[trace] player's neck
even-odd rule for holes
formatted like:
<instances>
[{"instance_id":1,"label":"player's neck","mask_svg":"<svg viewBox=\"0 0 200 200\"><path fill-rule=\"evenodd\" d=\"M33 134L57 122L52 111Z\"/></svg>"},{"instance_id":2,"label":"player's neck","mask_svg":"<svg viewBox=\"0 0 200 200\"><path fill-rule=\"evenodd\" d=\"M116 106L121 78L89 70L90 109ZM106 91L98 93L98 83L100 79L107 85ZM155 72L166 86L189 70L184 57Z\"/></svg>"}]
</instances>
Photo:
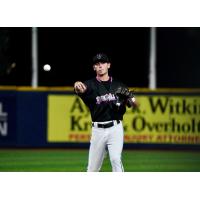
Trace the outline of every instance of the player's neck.
<instances>
[{"instance_id":1,"label":"player's neck","mask_svg":"<svg viewBox=\"0 0 200 200\"><path fill-rule=\"evenodd\" d=\"M108 81L110 78L108 74L105 74L101 76L97 75L96 79L97 77L97 80L104 81Z\"/></svg>"}]
</instances>

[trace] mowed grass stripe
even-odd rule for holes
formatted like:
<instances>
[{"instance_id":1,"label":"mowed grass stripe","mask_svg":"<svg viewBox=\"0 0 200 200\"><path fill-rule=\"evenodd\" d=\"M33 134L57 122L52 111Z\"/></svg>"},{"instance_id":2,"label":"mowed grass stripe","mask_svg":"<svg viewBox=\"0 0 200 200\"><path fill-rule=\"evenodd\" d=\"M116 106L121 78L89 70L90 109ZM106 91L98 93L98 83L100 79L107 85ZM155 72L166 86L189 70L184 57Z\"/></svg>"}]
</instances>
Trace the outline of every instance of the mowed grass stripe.
<instances>
[{"instance_id":1,"label":"mowed grass stripe","mask_svg":"<svg viewBox=\"0 0 200 200\"><path fill-rule=\"evenodd\" d=\"M84 172L86 171L88 156L88 150L70 150L64 149L59 150L55 149L45 150L28 150L30 149L19 150L13 149L15 150L0 150L0 171L5 171L10 172L14 171L33 172ZM199 172L200 170L200 152L190 151L163 151L155 150L157 151L147 150L124 150L122 159L124 166L126 172L180 172L194 171ZM108 154L104 161L101 171L107 172L111 172L111 167Z\"/></svg>"},{"instance_id":2,"label":"mowed grass stripe","mask_svg":"<svg viewBox=\"0 0 200 200\"><path fill-rule=\"evenodd\" d=\"M74 150L76 151L60 150L7 150L0 150L0 171L26 171L30 172L31 171L35 172L45 171L49 172L54 171L84 171L86 167L87 161L87 152L82 150L80 151Z\"/></svg>"},{"instance_id":3,"label":"mowed grass stripe","mask_svg":"<svg viewBox=\"0 0 200 200\"><path fill-rule=\"evenodd\" d=\"M142 171L165 172L172 171L176 172L193 171L200 171L200 152L186 151L139 151L135 154L133 150L133 154L125 152L123 156L124 160L124 164L126 169L126 171Z\"/></svg>"}]
</instances>

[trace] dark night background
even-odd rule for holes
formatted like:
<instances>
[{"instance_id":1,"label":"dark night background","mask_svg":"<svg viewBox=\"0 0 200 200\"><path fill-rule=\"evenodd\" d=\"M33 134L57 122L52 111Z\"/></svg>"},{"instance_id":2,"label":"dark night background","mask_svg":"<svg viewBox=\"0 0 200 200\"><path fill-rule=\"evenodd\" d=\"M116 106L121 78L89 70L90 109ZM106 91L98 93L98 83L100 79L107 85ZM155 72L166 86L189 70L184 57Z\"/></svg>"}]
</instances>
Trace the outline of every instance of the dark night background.
<instances>
[{"instance_id":1,"label":"dark night background","mask_svg":"<svg viewBox=\"0 0 200 200\"><path fill-rule=\"evenodd\" d=\"M39 82L39 86L72 86L76 80L85 80L93 77L95 74L92 68L91 60L94 55L99 52L105 52L110 57L112 62L111 75L121 80L130 87L148 87L149 50L150 38L150 28L146 27L102 27L98 28L90 27L61 27L63 28L55 27L38 27ZM157 30L157 87L162 88L200 88L200 83L199 75L200 73L200 28L191 28L159 27ZM18 27L14 28L10 27L8 28L0 28L0 85L6 85L31 86L31 27ZM53 69L49 72L43 71L43 64L50 64ZM12 63L16 63L15 67L9 68Z\"/></svg>"}]
</instances>

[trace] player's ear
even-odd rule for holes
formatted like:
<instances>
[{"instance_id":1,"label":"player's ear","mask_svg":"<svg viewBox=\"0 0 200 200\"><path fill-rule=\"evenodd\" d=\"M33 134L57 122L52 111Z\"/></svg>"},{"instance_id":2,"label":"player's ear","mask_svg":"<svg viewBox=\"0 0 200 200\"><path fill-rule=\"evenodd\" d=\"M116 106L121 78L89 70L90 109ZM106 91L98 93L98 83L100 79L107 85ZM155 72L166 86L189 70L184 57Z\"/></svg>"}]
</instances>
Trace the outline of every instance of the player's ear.
<instances>
[{"instance_id":1,"label":"player's ear","mask_svg":"<svg viewBox=\"0 0 200 200\"><path fill-rule=\"evenodd\" d=\"M111 63L108 63L108 70L111 66Z\"/></svg>"},{"instance_id":2,"label":"player's ear","mask_svg":"<svg viewBox=\"0 0 200 200\"><path fill-rule=\"evenodd\" d=\"M93 67L94 71L96 71L96 68L94 64Z\"/></svg>"}]
</instances>

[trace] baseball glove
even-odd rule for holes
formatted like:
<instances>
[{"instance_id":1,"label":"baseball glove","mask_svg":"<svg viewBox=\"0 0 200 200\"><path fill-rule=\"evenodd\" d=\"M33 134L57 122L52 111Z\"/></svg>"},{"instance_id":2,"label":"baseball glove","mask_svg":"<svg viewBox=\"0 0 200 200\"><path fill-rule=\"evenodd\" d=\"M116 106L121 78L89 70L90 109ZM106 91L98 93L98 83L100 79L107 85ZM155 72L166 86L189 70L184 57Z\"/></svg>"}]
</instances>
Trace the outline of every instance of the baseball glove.
<instances>
[{"instance_id":1,"label":"baseball glove","mask_svg":"<svg viewBox=\"0 0 200 200\"><path fill-rule=\"evenodd\" d=\"M133 106L132 98L134 98L134 93L133 91L129 91L129 89L125 87L118 87L116 91L115 90L115 95L117 99L116 105L119 105L117 106L124 104L125 104L129 107Z\"/></svg>"},{"instance_id":2,"label":"baseball glove","mask_svg":"<svg viewBox=\"0 0 200 200\"><path fill-rule=\"evenodd\" d=\"M124 87L118 87L116 91L115 90L115 95L121 98L126 99L134 97L134 95L133 91L129 91L129 89Z\"/></svg>"}]
</instances>

